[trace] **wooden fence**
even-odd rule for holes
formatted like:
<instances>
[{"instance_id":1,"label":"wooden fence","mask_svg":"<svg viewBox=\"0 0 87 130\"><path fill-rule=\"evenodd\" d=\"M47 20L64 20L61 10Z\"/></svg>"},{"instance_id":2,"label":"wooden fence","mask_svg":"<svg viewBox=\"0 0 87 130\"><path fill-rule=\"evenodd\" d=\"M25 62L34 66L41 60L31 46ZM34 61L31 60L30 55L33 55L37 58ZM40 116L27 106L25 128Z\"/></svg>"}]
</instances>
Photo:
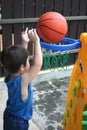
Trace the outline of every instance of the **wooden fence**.
<instances>
[{"instance_id":1,"label":"wooden fence","mask_svg":"<svg viewBox=\"0 0 87 130\"><path fill-rule=\"evenodd\" d=\"M20 44L21 42L21 31L25 29L24 28L28 26L30 28L35 27L38 19L43 13L50 11L55 11L61 13L67 19L68 27L68 31L66 37L75 38L75 39L79 39L80 34L83 32L87 32L87 0L1 0L1 9L2 19L0 20L2 39L2 47L4 48L12 44ZM70 59L69 64L73 64L74 63L76 58L76 54L74 55L72 55ZM29 49L32 55L32 47L30 44Z\"/></svg>"}]
</instances>

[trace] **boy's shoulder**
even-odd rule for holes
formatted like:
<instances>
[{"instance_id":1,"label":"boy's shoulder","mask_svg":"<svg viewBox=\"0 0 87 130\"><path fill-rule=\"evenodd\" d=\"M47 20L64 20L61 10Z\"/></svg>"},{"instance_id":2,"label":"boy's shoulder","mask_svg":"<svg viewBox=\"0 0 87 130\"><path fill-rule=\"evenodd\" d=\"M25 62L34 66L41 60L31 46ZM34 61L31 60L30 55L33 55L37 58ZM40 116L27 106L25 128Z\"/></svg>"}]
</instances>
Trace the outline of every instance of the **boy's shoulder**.
<instances>
[{"instance_id":1,"label":"boy's shoulder","mask_svg":"<svg viewBox=\"0 0 87 130\"><path fill-rule=\"evenodd\" d=\"M8 73L5 77L4 82L7 83L11 82L15 82L18 81L16 82L21 81L21 75L15 76L16 77L11 77L11 73Z\"/></svg>"}]
</instances>

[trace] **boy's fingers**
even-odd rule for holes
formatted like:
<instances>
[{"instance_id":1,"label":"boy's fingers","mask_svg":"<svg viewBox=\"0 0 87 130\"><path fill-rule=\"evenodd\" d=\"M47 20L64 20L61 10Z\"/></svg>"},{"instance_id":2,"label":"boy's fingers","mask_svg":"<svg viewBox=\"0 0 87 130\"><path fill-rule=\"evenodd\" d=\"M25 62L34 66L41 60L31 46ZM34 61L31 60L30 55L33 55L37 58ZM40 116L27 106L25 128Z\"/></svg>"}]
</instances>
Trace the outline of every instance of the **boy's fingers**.
<instances>
[{"instance_id":1,"label":"boy's fingers","mask_svg":"<svg viewBox=\"0 0 87 130\"><path fill-rule=\"evenodd\" d=\"M25 32L26 34L28 31L28 27L26 27Z\"/></svg>"},{"instance_id":2,"label":"boy's fingers","mask_svg":"<svg viewBox=\"0 0 87 130\"><path fill-rule=\"evenodd\" d=\"M34 27L33 31L36 33L36 29Z\"/></svg>"},{"instance_id":3,"label":"boy's fingers","mask_svg":"<svg viewBox=\"0 0 87 130\"><path fill-rule=\"evenodd\" d=\"M29 35L33 33L33 29L29 29L31 30L28 30L28 33Z\"/></svg>"}]
</instances>

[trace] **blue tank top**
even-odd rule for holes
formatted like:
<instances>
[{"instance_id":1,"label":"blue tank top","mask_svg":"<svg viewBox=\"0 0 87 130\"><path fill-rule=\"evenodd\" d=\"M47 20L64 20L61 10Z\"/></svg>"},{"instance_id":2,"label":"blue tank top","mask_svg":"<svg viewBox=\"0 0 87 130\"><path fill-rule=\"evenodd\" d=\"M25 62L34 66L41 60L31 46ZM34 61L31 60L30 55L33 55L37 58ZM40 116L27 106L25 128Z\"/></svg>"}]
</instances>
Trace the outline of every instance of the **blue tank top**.
<instances>
[{"instance_id":1,"label":"blue tank top","mask_svg":"<svg viewBox=\"0 0 87 130\"><path fill-rule=\"evenodd\" d=\"M8 80L9 74L5 77L5 83L7 84L8 92L7 108L8 112L9 112L15 115L25 119L26 120L27 120L31 119L32 115L32 102L33 96L32 85L33 84L29 83L28 88L28 96L26 100L23 100L21 94L21 76L16 76L18 77L13 78L10 80Z\"/></svg>"}]
</instances>

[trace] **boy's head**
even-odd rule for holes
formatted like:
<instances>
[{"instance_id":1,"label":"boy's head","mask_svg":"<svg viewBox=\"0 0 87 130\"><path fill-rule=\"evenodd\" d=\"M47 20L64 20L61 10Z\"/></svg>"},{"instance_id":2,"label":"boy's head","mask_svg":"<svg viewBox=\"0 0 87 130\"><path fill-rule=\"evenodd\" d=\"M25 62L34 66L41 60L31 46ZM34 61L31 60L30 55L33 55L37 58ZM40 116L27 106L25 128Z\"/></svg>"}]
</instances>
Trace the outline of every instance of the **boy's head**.
<instances>
[{"instance_id":1,"label":"boy's head","mask_svg":"<svg viewBox=\"0 0 87 130\"><path fill-rule=\"evenodd\" d=\"M26 61L29 55L28 49L27 51L24 47L23 47L19 45L14 45L16 46L11 46L6 49L5 49L1 52L0 57L1 63L6 70L12 73L17 73L19 70L21 65L25 65L24 66L26 65Z\"/></svg>"}]
</instances>

